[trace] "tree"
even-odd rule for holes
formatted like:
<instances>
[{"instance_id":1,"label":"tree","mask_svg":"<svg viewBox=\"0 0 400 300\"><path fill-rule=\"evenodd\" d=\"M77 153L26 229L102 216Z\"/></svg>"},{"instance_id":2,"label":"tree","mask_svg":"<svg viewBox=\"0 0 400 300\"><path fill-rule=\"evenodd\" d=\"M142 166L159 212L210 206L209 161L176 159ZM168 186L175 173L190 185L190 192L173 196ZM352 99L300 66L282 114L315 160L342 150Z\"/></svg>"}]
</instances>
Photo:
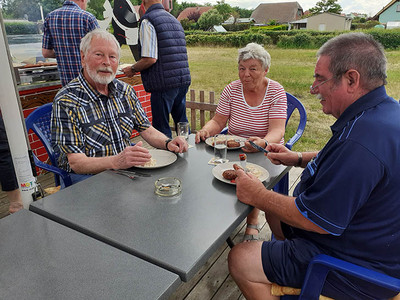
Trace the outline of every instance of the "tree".
<instances>
[{"instance_id":1,"label":"tree","mask_svg":"<svg viewBox=\"0 0 400 300\"><path fill-rule=\"evenodd\" d=\"M225 3L225 0L220 0L222 1L217 1L217 5L214 6L214 7L223 18L223 21L228 19L231 15L232 10L233 11L232 7L228 4Z\"/></svg>"},{"instance_id":2,"label":"tree","mask_svg":"<svg viewBox=\"0 0 400 300\"><path fill-rule=\"evenodd\" d=\"M340 14L342 11L341 5L336 2L339 0L321 0L317 2L315 7L309 9L311 15L319 14L322 13L327 12L331 13Z\"/></svg>"},{"instance_id":3,"label":"tree","mask_svg":"<svg viewBox=\"0 0 400 300\"><path fill-rule=\"evenodd\" d=\"M213 26L215 25L219 25L222 23L223 19L222 15L220 15L216 9L212 9L202 14L198 21L199 28L203 30L207 30Z\"/></svg>"},{"instance_id":4,"label":"tree","mask_svg":"<svg viewBox=\"0 0 400 300\"><path fill-rule=\"evenodd\" d=\"M192 20L195 22L197 22L199 19L201 15L202 14L198 11L193 11L195 12L190 12L192 13L188 14L187 18L189 21Z\"/></svg>"},{"instance_id":5,"label":"tree","mask_svg":"<svg viewBox=\"0 0 400 300\"><path fill-rule=\"evenodd\" d=\"M254 10L252 10L241 8L237 6L232 8L234 9L233 10L239 13L239 18L249 18L251 15L253 11Z\"/></svg>"}]
</instances>

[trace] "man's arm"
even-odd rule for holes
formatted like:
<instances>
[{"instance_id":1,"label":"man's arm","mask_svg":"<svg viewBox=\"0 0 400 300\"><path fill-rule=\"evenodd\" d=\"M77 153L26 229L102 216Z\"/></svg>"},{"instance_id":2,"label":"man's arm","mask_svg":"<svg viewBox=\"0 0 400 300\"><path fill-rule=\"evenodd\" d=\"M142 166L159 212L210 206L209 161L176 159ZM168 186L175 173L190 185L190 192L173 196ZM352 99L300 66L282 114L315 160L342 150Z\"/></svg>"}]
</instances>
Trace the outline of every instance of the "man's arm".
<instances>
[{"instance_id":1,"label":"man's arm","mask_svg":"<svg viewBox=\"0 0 400 300\"><path fill-rule=\"evenodd\" d=\"M156 63L157 59L149 57L142 57L138 62L131 66L128 66L122 69L122 70L125 74L128 77L132 77L135 73L140 72L148 68L155 63Z\"/></svg>"},{"instance_id":2,"label":"man's arm","mask_svg":"<svg viewBox=\"0 0 400 300\"><path fill-rule=\"evenodd\" d=\"M42 54L44 58L56 58L55 52L54 49L48 49L42 48Z\"/></svg>"},{"instance_id":3,"label":"man's arm","mask_svg":"<svg viewBox=\"0 0 400 300\"><path fill-rule=\"evenodd\" d=\"M118 155L102 157L88 157L83 153L68 153L67 156L69 164L71 168L75 173L80 174L95 174L103 171L109 169L124 169L129 168L135 165L143 165L150 160L151 156L148 150L142 147L142 142L138 142L135 146L128 146L121 152Z\"/></svg>"},{"instance_id":4,"label":"man's arm","mask_svg":"<svg viewBox=\"0 0 400 300\"><path fill-rule=\"evenodd\" d=\"M140 131L140 135L152 146L156 148L168 150L177 153L182 153L188 151L188 146L186 140L181 137L176 137L167 143L168 137L156 129L151 125L149 128L141 132Z\"/></svg>"},{"instance_id":5,"label":"man's arm","mask_svg":"<svg viewBox=\"0 0 400 300\"><path fill-rule=\"evenodd\" d=\"M295 198L293 197L283 195L266 189L262 183L254 176L241 170L237 170L238 176L235 181L236 181L237 190L236 191L238 199L242 202L248 204L271 214L283 222L297 228L322 234L329 234L325 230L313 223L302 215L295 204Z\"/></svg>"}]
</instances>

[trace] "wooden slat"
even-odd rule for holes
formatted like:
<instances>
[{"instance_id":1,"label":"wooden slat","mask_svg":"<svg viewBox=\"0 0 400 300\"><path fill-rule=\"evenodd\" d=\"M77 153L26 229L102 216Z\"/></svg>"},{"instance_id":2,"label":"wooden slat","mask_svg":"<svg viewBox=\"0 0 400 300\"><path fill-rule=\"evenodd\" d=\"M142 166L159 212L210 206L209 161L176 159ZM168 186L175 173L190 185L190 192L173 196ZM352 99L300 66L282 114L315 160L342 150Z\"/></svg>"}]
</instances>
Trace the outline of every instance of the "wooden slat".
<instances>
[{"instance_id":1,"label":"wooden slat","mask_svg":"<svg viewBox=\"0 0 400 300\"><path fill-rule=\"evenodd\" d=\"M215 103L215 94L213 91L209 93L209 95L210 103L213 104ZM211 111L210 109L210 119L212 119L214 117L215 113L215 111ZM216 106L215 107L216 109Z\"/></svg>"},{"instance_id":2,"label":"wooden slat","mask_svg":"<svg viewBox=\"0 0 400 300\"><path fill-rule=\"evenodd\" d=\"M196 132L196 109L198 108L194 107L190 107L192 103L195 103L195 92L194 90L190 90L190 102L186 102L186 107L191 109L191 122L190 127L192 132Z\"/></svg>"},{"instance_id":3,"label":"wooden slat","mask_svg":"<svg viewBox=\"0 0 400 300\"><path fill-rule=\"evenodd\" d=\"M204 109L201 109L200 112L200 127L202 128L205 124L205 114ZM203 103L204 103L204 91L200 91L200 102Z\"/></svg>"}]
</instances>

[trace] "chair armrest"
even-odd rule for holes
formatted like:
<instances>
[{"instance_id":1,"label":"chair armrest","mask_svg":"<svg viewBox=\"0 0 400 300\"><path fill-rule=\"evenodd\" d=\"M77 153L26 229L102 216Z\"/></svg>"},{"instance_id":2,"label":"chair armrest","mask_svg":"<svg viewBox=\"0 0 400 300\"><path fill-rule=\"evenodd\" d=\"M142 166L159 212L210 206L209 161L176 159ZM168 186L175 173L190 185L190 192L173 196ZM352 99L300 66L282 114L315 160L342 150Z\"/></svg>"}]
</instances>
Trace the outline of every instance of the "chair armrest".
<instances>
[{"instance_id":1,"label":"chair armrest","mask_svg":"<svg viewBox=\"0 0 400 300\"><path fill-rule=\"evenodd\" d=\"M299 140L302 135L303 131L299 132L300 131L296 132L286 143L285 146L290 150L291 150L294 144Z\"/></svg>"},{"instance_id":2,"label":"chair armrest","mask_svg":"<svg viewBox=\"0 0 400 300\"><path fill-rule=\"evenodd\" d=\"M305 299L309 300L314 299L318 299L323 287L326 278L329 271L336 270L353 276L374 284L391 290L400 292L400 279L395 278L382 273L341 260L327 255L321 254L313 258L308 267L301 294L299 299Z\"/></svg>"},{"instance_id":3,"label":"chair armrest","mask_svg":"<svg viewBox=\"0 0 400 300\"><path fill-rule=\"evenodd\" d=\"M64 183L65 187L72 185L72 182L68 172L65 171L59 168L45 163L41 161L34 155L34 162L36 166L47 171L54 173L60 176L62 179Z\"/></svg>"}]
</instances>

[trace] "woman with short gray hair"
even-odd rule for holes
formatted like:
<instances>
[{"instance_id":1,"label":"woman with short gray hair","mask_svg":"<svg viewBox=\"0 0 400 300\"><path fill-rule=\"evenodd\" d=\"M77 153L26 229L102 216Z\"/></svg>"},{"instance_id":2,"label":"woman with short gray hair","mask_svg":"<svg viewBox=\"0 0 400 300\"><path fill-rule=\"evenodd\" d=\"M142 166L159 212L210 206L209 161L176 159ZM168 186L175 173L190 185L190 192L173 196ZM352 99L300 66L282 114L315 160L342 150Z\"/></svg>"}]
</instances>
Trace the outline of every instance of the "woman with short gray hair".
<instances>
[{"instance_id":1,"label":"woman with short gray hair","mask_svg":"<svg viewBox=\"0 0 400 300\"><path fill-rule=\"evenodd\" d=\"M203 141L209 137L219 133L228 123L228 134L236 136L243 137L253 142L259 146L265 148L268 143L283 143L283 138L285 131L285 125L287 114L287 100L285 91L279 83L266 77L271 64L271 58L269 53L261 45L254 43L250 43L243 48L238 50L238 62L239 80L234 81L225 87L221 95L215 115L196 135L196 143ZM258 222L259 209L255 209L248 215L247 222L247 228L245 234L244 240L257 240L259 231ZM247 140L242 150L245 152L257 152L258 150L253 148Z\"/></svg>"}]
</instances>

